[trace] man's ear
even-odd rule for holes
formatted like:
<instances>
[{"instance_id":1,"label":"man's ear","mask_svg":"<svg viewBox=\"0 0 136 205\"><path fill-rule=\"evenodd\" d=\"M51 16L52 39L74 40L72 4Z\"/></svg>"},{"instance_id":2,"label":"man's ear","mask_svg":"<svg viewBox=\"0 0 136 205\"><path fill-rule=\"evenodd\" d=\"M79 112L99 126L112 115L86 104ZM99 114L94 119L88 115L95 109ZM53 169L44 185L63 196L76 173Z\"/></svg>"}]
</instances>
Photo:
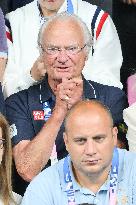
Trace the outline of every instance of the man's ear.
<instances>
[{"instance_id":1,"label":"man's ear","mask_svg":"<svg viewBox=\"0 0 136 205\"><path fill-rule=\"evenodd\" d=\"M68 152L68 137L65 131L63 134L63 137L66 149Z\"/></svg>"},{"instance_id":2,"label":"man's ear","mask_svg":"<svg viewBox=\"0 0 136 205\"><path fill-rule=\"evenodd\" d=\"M63 137L65 145L67 144L67 140L68 141L66 132L63 132Z\"/></svg>"},{"instance_id":3,"label":"man's ear","mask_svg":"<svg viewBox=\"0 0 136 205\"><path fill-rule=\"evenodd\" d=\"M117 144L117 139L118 131L117 127L113 127L112 132L114 143L115 147Z\"/></svg>"}]
</instances>

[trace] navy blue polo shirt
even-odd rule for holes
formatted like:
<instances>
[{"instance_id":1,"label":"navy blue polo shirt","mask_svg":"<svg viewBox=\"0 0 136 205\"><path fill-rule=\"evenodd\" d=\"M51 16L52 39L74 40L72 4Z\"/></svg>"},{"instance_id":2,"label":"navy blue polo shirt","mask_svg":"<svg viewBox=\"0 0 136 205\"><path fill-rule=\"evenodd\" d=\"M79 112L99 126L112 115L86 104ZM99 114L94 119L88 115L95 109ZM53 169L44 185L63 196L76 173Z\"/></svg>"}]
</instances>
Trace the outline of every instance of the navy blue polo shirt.
<instances>
[{"instance_id":1,"label":"navy blue polo shirt","mask_svg":"<svg viewBox=\"0 0 136 205\"><path fill-rule=\"evenodd\" d=\"M11 126L13 130L12 135L13 133L12 142L14 147L17 144L22 140L32 140L42 128L45 122L44 120L35 120L34 118L33 111L43 111L43 103L48 101L52 110L55 104L55 98L48 83L47 76L42 83L33 86L26 90L21 91L7 98L6 103L6 111L7 117ZM83 93L84 99L96 99L100 101L104 104L110 109L113 116L114 122L116 124L123 121L123 110L126 106L126 97L123 91L117 88L110 86L102 85L96 82L88 81L83 78ZM62 125L56 139L56 146L58 157L59 159L63 158L67 154L64 143L63 138L64 125Z\"/></svg>"}]
</instances>

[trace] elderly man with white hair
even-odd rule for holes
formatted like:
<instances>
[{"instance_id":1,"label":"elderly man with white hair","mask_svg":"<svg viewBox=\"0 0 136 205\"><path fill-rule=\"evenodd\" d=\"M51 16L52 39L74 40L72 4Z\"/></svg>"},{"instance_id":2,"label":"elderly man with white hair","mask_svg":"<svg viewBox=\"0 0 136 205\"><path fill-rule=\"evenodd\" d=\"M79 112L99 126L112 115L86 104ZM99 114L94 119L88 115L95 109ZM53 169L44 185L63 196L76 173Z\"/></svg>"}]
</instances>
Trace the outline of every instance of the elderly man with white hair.
<instances>
[{"instance_id":1,"label":"elderly man with white hair","mask_svg":"<svg viewBox=\"0 0 136 205\"><path fill-rule=\"evenodd\" d=\"M93 48L88 57L85 68L83 71L83 73L88 80L92 80L96 82L117 87L122 88L122 85L120 81L120 69L122 62L122 55L121 48L119 40L116 29L109 15L96 6L92 5L87 2L80 0L34 0L33 2L25 6L20 8L13 12L7 14L8 24L9 29L7 33L8 39L8 46L9 50L8 55L8 61L5 74L3 86L5 97L26 88L40 80L44 77L46 72L46 68L43 63L41 58L39 56L39 51L37 47L37 39L39 30L43 22L47 20L52 15L66 11L69 13L73 13L79 16L87 25L89 29L93 35Z\"/></svg>"}]
</instances>

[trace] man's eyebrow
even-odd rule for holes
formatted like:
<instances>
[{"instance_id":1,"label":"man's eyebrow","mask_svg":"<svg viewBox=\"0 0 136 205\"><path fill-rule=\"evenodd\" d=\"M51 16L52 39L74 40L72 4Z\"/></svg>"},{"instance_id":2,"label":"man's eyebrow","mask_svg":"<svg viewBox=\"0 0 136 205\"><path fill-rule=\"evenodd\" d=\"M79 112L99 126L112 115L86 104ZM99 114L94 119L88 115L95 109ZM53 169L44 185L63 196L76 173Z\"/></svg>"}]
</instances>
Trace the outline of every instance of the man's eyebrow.
<instances>
[{"instance_id":1,"label":"man's eyebrow","mask_svg":"<svg viewBox=\"0 0 136 205\"><path fill-rule=\"evenodd\" d=\"M100 137L104 137L105 139L106 135L104 134L100 134L93 136L92 139Z\"/></svg>"}]
</instances>

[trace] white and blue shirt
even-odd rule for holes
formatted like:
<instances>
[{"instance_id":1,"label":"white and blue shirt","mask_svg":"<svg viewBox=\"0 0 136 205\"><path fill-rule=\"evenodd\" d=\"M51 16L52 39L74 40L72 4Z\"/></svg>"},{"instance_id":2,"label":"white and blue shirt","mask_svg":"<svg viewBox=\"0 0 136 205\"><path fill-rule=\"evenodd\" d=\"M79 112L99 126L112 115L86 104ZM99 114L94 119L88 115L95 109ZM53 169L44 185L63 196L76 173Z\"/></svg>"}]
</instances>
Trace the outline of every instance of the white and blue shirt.
<instances>
[{"instance_id":1,"label":"white and blue shirt","mask_svg":"<svg viewBox=\"0 0 136 205\"><path fill-rule=\"evenodd\" d=\"M67 205L68 201L66 191L66 184L64 180L64 176L63 169L64 159L63 159L53 166L48 168L41 173L32 181L28 187L23 199L22 204L23 205ZM136 154L129 152L125 150L118 149L119 153L119 170L118 174L117 197L117 205L136 205ZM85 203L100 205L109 205L109 194L110 180L110 176L106 181L101 187L97 193L93 193L88 189L80 186L75 179L71 167L71 161L69 161L71 178L72 178L73 186L75 193L75 199L76 205L80 204Z\"/></svg>"}]
</instances>

